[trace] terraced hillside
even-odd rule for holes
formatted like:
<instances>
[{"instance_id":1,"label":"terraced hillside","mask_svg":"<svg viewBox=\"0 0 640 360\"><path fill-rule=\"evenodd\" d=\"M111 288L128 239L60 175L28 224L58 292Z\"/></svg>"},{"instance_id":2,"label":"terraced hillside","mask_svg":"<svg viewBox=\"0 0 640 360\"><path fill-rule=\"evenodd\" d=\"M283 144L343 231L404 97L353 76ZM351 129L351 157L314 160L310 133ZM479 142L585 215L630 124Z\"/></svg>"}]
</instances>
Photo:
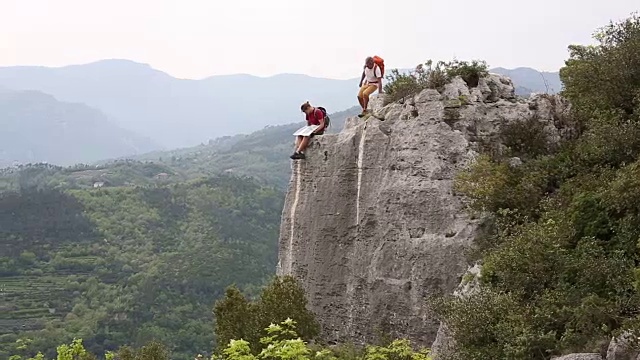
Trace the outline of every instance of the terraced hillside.
<instances>
[{"instance_id":1,"label":"terraced hillside","mask_svg":"<svg viewBox=\"0 0 640 360\"><path fill-rule=\"evenodd\" d=\"M69 311L68 304L59 300L69 297L74 291L66 288L66 274L54 274L50 276L3 276L1 282L0 289L3 299L2 311L0 313L0 335L10 334L18 332L42 329L47 322L54 320L61 320L64 313Z\"/></svg>"}]
</instances>

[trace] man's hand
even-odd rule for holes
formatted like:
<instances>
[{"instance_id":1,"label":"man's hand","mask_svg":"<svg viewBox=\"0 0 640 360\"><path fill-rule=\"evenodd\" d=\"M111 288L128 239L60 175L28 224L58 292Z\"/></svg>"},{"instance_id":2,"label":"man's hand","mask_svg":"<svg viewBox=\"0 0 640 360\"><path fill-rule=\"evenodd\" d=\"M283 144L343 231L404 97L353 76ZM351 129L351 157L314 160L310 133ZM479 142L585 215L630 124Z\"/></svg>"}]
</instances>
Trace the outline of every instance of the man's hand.
<instances>
[{"instance_id":1,"label":"man's hand","mask_svg":"<svg viewBox=\"0 0 640 360\"><path fill-rule=\"evenodd\" d=\"M362 82L360 82L358 86L358 87L362 87Z\"/></svg>"}]
</instances>

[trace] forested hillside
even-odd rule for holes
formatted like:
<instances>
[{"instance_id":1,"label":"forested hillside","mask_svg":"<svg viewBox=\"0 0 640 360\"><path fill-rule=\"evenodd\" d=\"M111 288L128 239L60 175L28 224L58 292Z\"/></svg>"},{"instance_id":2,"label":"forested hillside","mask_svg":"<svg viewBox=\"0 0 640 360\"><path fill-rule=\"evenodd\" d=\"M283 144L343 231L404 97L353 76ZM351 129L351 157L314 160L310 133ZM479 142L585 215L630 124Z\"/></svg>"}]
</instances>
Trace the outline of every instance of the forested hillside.
<instances>
[{"instance_id":1,"label":"forested hillside","mask_svg":"<svg viewBox=\"0 0 640 360\"><path fill-rule=\"evenodd\" d=\"M18 190L0 192L0 358L4 359L16 351L16 340L25 338L34 340L30 347L53 354L58 344L67 343L74 337L81 337L89 350L101 354L125 344L141 345L155 339L169 346L176 359L187 359L198 351L211 351L213 344L212 304L233 282L250 294L273 274L276 261L276 245L283 194L270 188L261 187L251 180L225 175L204 179L151 185L154 176L146 186L114 186L95 189L71 184L55 189L31 175L49 171L54 177L61 169L48 168L21 175L30 181L21 183Z\"/></svg>"}]
</instances>

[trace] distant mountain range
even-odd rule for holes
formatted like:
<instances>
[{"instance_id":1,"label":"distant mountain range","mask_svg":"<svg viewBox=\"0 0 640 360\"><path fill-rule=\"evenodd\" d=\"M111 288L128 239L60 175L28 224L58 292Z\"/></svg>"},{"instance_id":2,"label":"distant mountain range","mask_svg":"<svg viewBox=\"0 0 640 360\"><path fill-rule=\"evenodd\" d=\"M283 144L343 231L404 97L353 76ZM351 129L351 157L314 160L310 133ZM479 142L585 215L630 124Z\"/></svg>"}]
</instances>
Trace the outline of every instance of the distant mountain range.
<instances>
[{"instance_id":1,"label":"distant mountain range","mask_svg":"<svg viewBox=\"0 0 640 360\"><path fill-rule=\"evenodd\" d=\"M539 93L556 93L562 90L562 83L557 72L540 72L531 68L521 67L514 69L507 69L498 67L490 70L493 72L507 76L512 79L516 88L516 92L520 95L524 96L534 92Z\"/></svg>"},{"instance_id":2,"label":"distant mountain range","mask_svg":"<svg viewBox=\"0 0 640 360\"><path fill-rule=\"evenodd\" d=\"M50 94L60 101L85 104L102 112L102 119L110 119L119 127L152 139L166 148L174 148L191 146L219 137L252 132L268 126L294 123L303 117L298 106L307 99L314 104L325 106L330 112L346 109L356 104L357 78L346 80L325 79L293 74L284 74L263 78L244 74L237 75L215 76L200 80L178 79L145 65L125 60L105 60L94 63L57 68L37 67L10 67L0 68L0 86L15 90L35 90ZM491 71L511 76L518 88L518 93L525 95L530 92L542 92L547 91L543 77L550 84L549 91L556 91L560 89L558 73L540 73L533 69L521 68L511 70L496 68ZM123 148L123 152L146 148L137 142ZM116 133L105 132L102 137L108 138ZM91 123L107 124L105 120ZM131 133L128 137L137 137ZM117 137L113 142L118 143Z\"/></svg>"},{"instance_id":3,"label":"distant mountain range","mask_svg":"<svg viewBox=\"0 0 640 360\"><path fill-rule=\"evenodd\" d=\"M81 162L90 163L108 157L121 156L145 153L160 148L159 145L150 140L122 128L112 122L100 111L82 104L60 102L50 95L35 91L12 91L0 88L0 167L5 167L17 163L46 162L61 165L70 165Z\"/></svg>"},{"instance_id":4,"label":"distant mountain range","mask_svg":"<svg viewBox=\"0 0 640 360\"><path fill-rule=\"evenodd\" d=\"M152 138L167 147L172 148L195 145L221 136L252 132L268 125L292 123L302 118L299 107L306 99L336 111L353 106L357 89L357 80L338 80L314 78L304 75L283 74L267 78L243 75L216 76L201 80L191 80L177 79L145 65L123 60L107 60L90 64L56 68L34 67L20 67L0 68L0 86L18 90L39 90L54 96L61 101L80 102L101 110L124 128Z\"/></svg>"}]
</instances>

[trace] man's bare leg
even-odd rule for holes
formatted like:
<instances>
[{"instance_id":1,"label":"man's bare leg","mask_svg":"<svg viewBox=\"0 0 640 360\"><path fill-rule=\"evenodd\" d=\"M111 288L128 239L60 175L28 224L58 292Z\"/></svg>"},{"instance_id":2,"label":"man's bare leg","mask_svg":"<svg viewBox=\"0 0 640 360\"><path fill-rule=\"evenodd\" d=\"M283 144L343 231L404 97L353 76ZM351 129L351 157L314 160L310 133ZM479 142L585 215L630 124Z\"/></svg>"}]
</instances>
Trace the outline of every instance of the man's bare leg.
<instances>
[{"instance_id":1,"label":"man's bare leg","mask_svg":"<svg viewBox=\"0 0 640 360\"><path fill-rule=\"evenodd\" d=\"M309 143L310 137L306 136L301 138L303 139L302 140L299 145L297 149L297 152L302 153L307 148Z\"/></svg>"}]
</instances>

